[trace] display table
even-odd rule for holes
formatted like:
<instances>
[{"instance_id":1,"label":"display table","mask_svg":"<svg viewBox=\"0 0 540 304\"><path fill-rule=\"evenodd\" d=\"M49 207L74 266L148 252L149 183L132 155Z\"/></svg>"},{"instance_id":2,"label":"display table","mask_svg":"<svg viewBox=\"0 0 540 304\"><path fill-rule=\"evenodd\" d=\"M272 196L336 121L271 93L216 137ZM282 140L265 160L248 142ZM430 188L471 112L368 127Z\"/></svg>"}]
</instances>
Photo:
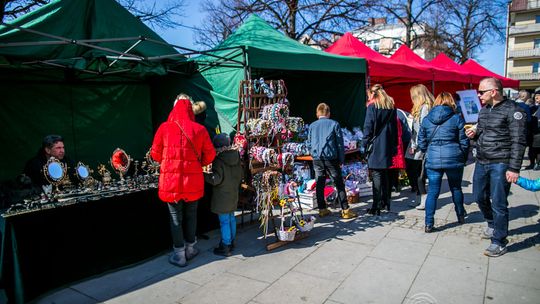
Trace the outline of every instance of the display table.
<instances>
[{"instance_id":1,"label":"display table","mask_svg":"<svg viewBox=\"0 0 540 304\"><path fill-rule=\"evenodd\" d=\"M143 260L170 249L171 241L167 206L157 198L157 189L151 189L107 198L5 217L0 217L0 230L2 239L0 259L0 289L4 289L10 303L23 303L31 300L43 293L69 283L119 267L128 265Z\"/></svg>"}]
</instances>

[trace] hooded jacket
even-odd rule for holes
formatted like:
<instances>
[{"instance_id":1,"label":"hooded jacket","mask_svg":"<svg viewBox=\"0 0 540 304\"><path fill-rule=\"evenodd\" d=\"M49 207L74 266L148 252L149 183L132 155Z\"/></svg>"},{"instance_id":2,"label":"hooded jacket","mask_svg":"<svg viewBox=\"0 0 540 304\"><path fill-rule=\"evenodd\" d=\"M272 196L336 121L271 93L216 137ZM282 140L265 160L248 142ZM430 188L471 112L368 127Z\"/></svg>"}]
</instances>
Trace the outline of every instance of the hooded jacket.
<instances>
[{"instance_id":1,"label":"hooded jacket","mask_svg":"<svg viewBox=\"0 0 540 304\"><path fill-rule=\"evenodd\" d=\"M205 173L205 181L214 186L211 202L211 212L218 214L231 213L237 209L239 197L239 190L242 178L242 171L241 162L238 150L227 150L218 154L212 165L212 173Z\"/></svg>"},{"instance_id":2,"label":"hooded jacket","mask_svg":"<svg viewBox=\"0 0 540 304\"><path fill-rule=\"evenodd\" d=\"M152 158L161 164L158 191L159 196L162 201L171 203L181 201L192 202L201 198L204 193L204 180L202 167L211 163L215 156L215 151L207 131L204 127L195 122L192 106L189 100L182 99L177 101L170 114L167 121L161 124L156 133L152 144L151 153ZM184 129L183 133L178 124ZM191 140L191 144L186 136Z\"/></svg>"},{"instance_id":3,"label":"hooded jacket","mask_svg":"<svg viewBox=\"0 0 540 304\"><path fill-rule=\"evenodd\" d=\"M418 136L418 145L422 152L426 153L426 160L425 167L432 169L447 169L464 167L468 153L469 141L464 132L464 119L449 106L441 105L433 108L422 122ZM437 126L441 126L436 131Z\"/></svg>"}]
</instances>

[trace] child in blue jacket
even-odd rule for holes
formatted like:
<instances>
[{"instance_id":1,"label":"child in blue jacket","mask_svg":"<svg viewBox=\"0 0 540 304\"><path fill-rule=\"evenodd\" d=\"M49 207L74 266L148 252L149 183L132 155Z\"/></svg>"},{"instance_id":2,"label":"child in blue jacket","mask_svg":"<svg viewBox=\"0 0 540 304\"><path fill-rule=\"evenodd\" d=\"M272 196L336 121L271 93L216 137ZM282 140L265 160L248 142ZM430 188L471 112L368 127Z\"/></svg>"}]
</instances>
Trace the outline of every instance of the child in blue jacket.
<instances>
[{"instance_id":1,"label":"child in blue jacket","mask_svg":"<svg viewBox=\"0 0 540 304\"><path fill-rule=\"evenodd\" d=\"M527 179L523 177L520 176L517 181L516 184L527 190L532 191L539 191L540 189L540 178L535 180Z\"/></svg>"}]
</instances>

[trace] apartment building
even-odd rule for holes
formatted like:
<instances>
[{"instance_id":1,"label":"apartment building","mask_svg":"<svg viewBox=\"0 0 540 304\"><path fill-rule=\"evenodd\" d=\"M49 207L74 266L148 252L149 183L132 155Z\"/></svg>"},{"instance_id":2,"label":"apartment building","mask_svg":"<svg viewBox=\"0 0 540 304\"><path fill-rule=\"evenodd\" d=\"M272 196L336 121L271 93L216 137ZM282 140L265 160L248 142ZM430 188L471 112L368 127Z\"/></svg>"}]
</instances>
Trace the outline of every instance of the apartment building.
<instances>
[{"instance_id":1,"label":"apartment building","mask_svg":"<svg viewBox=\"0 0 540 304\"><path fill-rule=\"evenodd\" d=\"M513 0L509 5L508 31L507 35L506 64L505 72L507 77L520 80L520 89L533 90L540 86L540 0Z\"/></svg>"},{"instance_id":2,"label":"apartment building","mask_svg":"<svg viewBox=\"0 0 540 304\"><path fill-rule=\"evenodd\" d=\"M405 41L406 29L404 24L400 23L388 24L386 18L370 18L370 25L350 32L354 36L363 42L372 49L386 56L391 56L403 43ZM415 53L424 59L429 60L433 59L437 55L434 51L430 51L429 42L424 39L425 33L424 25L415 24L413 27L413 33L416 37L413 42L412 48Z\"/></svg>"}]
</instances>

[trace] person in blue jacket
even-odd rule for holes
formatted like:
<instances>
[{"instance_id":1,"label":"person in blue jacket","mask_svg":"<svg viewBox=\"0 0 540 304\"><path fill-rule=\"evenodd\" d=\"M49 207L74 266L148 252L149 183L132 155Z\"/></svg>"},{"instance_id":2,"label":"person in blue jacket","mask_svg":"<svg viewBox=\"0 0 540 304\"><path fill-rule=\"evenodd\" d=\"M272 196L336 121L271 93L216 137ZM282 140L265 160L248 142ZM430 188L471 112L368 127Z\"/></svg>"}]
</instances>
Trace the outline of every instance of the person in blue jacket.
<instances>
[{"instance_id":1,"label":"person in blue jacket","mask_svg":"<svg viewBox=\"0 0 540 304\"><path fill-rule=\"evenodd\" d=\"M431 110L427 116L422 122L418 138L418 145L422 152L426 153L426 159L425 166L428 179L429 180L425 210L425 232L430 234L434 229L434 216L438 198L440 193L442 178L446 172L458 221L462 225L465 221L465 210L463 204L463 193L461 187L463 172L469 146L469 140L465 134L464 127L464 119L456 111L456 104L451 94L447 92L441 92L437 97Z\"/></svg>"},{"instance_id":2,"label":"person in blue jacket","mask_svg":"<svg viewBox=\"0 0 540 304\"><path fill-rule=\"evenodd\" d=\"M516 182L516 184L525 189L531 191L535 192L540 190L540 178L535 180L528 179L520 176Z\"/></svg>"},{"instance_id":3,"label":"person in blue jacket","mask_svg":"<svg viewBox=\"0 0 540 304\"><path fill-rule=\"evenodd\" d=\"M358 215L350 209L347 200L344 182L341 171L341 166L344 162L345 156L344 142L341 127L337 121L330 119L330 107L325 103L321 103L317 106L316 113L318 120L309 125L307 142L313 161L313 165L316 178L316 195L319 212L319 216L323 217L331 214L331 212L327 207L324 197L324 189L326 181L326 174L330 175L336 186L338 194L338 200L342 209L341 216L345 219L355 218Z\"/></svg>"}]
</instances>

